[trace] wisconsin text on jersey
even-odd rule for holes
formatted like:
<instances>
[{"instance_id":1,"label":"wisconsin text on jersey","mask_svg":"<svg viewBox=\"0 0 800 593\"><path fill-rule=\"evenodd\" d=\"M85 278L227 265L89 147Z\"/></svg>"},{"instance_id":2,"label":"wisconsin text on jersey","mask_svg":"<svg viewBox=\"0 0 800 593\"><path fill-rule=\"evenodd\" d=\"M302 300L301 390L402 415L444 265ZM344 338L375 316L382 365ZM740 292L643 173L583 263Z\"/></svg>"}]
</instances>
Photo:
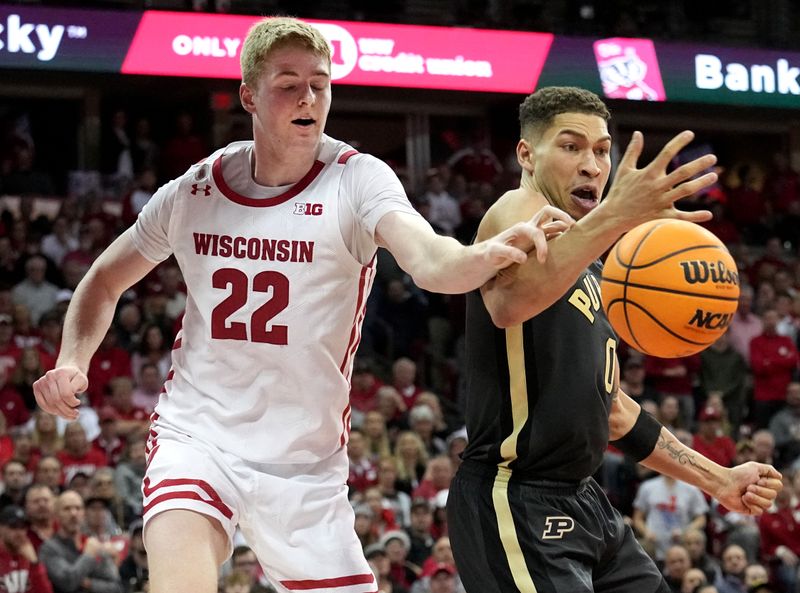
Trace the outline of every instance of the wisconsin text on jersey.
<instances>
[{"instance_id":1,"label":"wisconsin text on jersey","mask_svg":"<svg viewBox=\"0 0 800 593\"><path fill-rule=\"evenodd\" d=\"M193 232L195 249L198 255L225 257L232 257L240 259L263 260L286 262L308 263L313 262L314 241L306 241L223 235Z\"/></svg>"}]
</instances>

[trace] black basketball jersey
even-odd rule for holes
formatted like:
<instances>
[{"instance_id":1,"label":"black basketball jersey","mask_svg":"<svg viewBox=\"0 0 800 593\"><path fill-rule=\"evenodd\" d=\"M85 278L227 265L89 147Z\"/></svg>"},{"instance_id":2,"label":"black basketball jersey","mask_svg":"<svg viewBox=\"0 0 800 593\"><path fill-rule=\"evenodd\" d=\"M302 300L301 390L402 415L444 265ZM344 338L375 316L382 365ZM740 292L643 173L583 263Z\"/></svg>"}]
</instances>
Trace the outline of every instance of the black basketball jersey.
<instances>
[{"instance_id":1,"label":"black basketball jersey","mask_svg":"<svg viewBox=\"0 0 800 593\"><path fill-rule=\"evenodd\" d=\"M509 467L517 475L556 480L578 480L592 475L601 462L608 440L608 422L617 340L602 308L599 281L601 265L599 261L592 264L563 296L547 309L521 325L503 329L495 327L478 290L467 295L466 340L466 419L469 442L463 458Z\"/></svg>"}]
</instances>

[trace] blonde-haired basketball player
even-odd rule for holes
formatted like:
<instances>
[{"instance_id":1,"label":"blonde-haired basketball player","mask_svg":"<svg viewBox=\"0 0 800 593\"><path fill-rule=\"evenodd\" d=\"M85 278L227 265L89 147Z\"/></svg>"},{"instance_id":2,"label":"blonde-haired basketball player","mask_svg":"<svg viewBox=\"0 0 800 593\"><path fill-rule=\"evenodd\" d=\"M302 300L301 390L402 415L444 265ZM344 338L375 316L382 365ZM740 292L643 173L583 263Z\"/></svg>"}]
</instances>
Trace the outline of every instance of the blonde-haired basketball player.
<instances>
[{"instance_id":1,"label":"blonde-haired basketball player","mask_svg":"<svg viewBox=\"0 0 800 593\"><path fill-rule=\"evenodd\" d=\"M100 256L78 288L68 309L58 367L35 382L36 399L44 410L72 420L78 415L76 393L87 389L86 367L110 324L119 295L173 253L189 288L185 316L173 350L173 366L152 419L144 484L144 537L148 552L152 593L215 593L219 566L230 555L233 530L238 523L277 588L283 592L307 590L341 593L373 593L377 588L353 529L354 515L346 497L349 382L367 299L374 277L376 247L385 246L420 286L439 292L461 292L477 288L509 264L524 262L533 247L544 257L547 235L565 230L573 220L550 207L492 238L469 247L437 235L411 207L396 176L387 165L323 134L331 100L330 49L317 30L293 18L262 20L249 33L242 50L241 104L252 117L254 142L235 142L209 156L153 195L136 222Z\"/></svg>"}]
</instances>

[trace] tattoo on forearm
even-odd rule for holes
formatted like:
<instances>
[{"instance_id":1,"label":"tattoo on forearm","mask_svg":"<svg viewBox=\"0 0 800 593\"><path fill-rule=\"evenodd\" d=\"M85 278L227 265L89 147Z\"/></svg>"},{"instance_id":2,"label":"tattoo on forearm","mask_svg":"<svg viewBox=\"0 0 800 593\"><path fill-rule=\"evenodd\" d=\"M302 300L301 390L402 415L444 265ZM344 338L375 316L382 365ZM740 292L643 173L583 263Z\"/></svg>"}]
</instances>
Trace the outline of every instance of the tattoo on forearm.
<instances>
[{"instance_id":1,"label":"tattoo on forearm","mask_svg":"<svg viewBox=\"0 0 800 593\"><path fill-rule=\"evenodd\" d=\"M676 460L679 464L684 465L688 464L705 473L709 473L709 469L698 462L692 450L688 449L678 442L674 441L668 440L662 435L659 436L657 447L666 451L672 459Z\"/></svg>"}]
</instances>

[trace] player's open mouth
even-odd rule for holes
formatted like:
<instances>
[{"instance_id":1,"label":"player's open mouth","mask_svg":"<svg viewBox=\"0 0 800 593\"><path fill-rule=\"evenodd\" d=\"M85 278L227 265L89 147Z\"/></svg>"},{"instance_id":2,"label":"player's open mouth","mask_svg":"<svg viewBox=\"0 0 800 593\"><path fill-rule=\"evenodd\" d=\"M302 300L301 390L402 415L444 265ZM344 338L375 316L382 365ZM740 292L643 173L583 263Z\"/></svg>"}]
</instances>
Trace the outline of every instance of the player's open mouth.
<instances>
[{"instance_id":1,"label":"player's open mouth","mask_svg":"<svg viewBox=\"0 0 800 593\"><path fill-rule=\"evenodd\" d=\"M293 120L292 119L292 123L303 127L307 127L312 126L315 122L315 120L311 118L298 118Z\"/></svg>"},{"instance_id":2,"label":"player's open mouth","mask_svg":"<svg viewBox=\"0 0 800 593\"><path fill-rule=\"evenodd\" d=\"M599 202L598 195L596 188L589 186L581 186L572 190L570 195L576 203L586 210L590 210L597 206Z\"/></svg>"}]
</instances>

